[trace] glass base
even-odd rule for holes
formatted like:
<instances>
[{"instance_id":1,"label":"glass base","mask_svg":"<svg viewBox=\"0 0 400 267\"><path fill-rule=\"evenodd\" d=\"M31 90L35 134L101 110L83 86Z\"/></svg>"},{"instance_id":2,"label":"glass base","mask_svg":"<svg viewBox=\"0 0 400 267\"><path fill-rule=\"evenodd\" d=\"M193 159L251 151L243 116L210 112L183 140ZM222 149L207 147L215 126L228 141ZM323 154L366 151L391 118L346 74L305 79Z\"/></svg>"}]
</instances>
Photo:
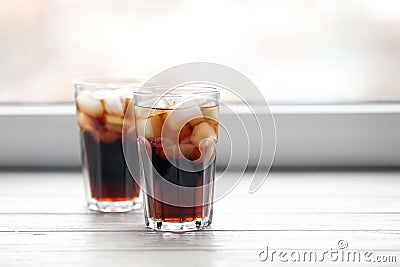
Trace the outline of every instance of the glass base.
<instances>
[{"instance_id":1,"label":"glass base","mask_svg":"<svg viewBox=\"0 0 400 267\"><path fill-rule=\"evenodd\" d=\"M179 232L194 231L204 229L210 225L212 221L208 218L206 218L201 220L197 220L190 222L181 222L183 223L175 222L168 222L156 221L149 218L146 218L146 225L150 228L157 231L164 231Z\"/></svg>"},{"instance_id":2,"label":"glass base","mask_svg":"<svg viewBox=\"0 0 400 267\"><path fill-rule=\"evenodd\" d=\"M142 204L141 201L121 201L111 202L97 201L93 199L92 199L88 202L87 206L89 210L104 212L108 212L112 213L113 212L127 212L132 210L141 208Z\"/></svg>"}]
</instances>

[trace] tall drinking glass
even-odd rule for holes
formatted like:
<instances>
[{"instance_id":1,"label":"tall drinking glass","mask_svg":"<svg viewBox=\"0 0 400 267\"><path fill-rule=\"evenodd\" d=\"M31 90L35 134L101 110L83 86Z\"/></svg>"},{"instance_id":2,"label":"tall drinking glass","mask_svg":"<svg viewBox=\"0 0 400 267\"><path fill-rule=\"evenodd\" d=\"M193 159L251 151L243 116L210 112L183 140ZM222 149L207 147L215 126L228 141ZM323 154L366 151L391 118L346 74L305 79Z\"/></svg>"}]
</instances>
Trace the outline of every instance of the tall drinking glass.
<instances>
[{"instance_id":1,"label":"tall drinking glass","mask_svg":"<svg viewBox=\"0 0 400 267\"><path fill-rule=\"evenodd\" d=\"M148 89L134 93L134 99L136 126L138 140L140 161L143 171L143 183L145 219L146 225L152 229L164 231L187 231L201 229L211 224L213 209L213 199L216 155L215 146L217 141L219 108L219 92L215 88L207 87L193 87L172 89Z\"/></svg>"},{"instance_id":2,"label":"tall drinking glass","mask_svg":"<svg viewBox=\"0 0 400 267\"><path fill-rule=\"evenodd\" d=\"M81 152L82 166L86 192L88 209L106 212L122 212L141 207L139 195L140 188L132 176L139 177L140 173L138 163L136 136L123 144L129 146L134 159L132 173L127 167L123 153L122 132L124 117L132 97L133 91L140 86L140 82L136 81L106 80L74 80L77 115L77 120L80 127ZM133 116L125 116L125 124L135 125Z\"/></svg>"}]
</instances>

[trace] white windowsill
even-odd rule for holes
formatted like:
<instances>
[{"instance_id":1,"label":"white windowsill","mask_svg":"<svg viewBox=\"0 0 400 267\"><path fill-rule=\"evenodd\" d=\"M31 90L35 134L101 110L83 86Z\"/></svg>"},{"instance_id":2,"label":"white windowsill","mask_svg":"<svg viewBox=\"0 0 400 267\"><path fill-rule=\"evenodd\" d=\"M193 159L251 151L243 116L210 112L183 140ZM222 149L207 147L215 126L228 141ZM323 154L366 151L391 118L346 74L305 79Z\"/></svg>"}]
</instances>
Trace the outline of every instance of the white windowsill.
<instances>
[{"instance_id":1,"label":"white windowsill","mask_svg":"<svg viewBox=\"0 0 400 267\"><path fill-rule=\"evenodd\" d=\"M275 119L277 139L277 146L274 167L400 167L400 104L371 104L347 105L274 105L270 107ZM27 166L40 167L76 167L80 165L78 132L75 116L74 104L35 105L16 105L0 105L0 122L2 126L0 133L0 166L17 167ZM219 141L218 157L224 157L228 155L224 141ZM246 118L248 112L239 105L234 105L236 110ZM229 114L221 109L221 120L229 120ZM233 155L233 164L241 160L240 155ZM262 115L265 111L256 107L255 111ZM252 140L250 130L250 141ZM254 165L255 161L249 164Z\"/></svg>"}]
</instances>

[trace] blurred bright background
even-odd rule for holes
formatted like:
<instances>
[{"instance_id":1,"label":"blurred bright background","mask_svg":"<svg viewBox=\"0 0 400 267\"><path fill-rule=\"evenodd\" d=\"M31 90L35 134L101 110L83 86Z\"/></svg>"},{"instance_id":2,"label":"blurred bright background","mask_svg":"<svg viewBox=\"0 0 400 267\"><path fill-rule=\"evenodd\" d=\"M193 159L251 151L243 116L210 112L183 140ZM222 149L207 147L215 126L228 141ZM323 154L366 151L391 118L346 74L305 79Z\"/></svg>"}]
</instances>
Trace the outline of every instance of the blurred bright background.
<instances>
[{"instance_id":1,"label":"blurred bright background","mask_svg":"<svg viewBox=\"0 0 400 267\"><path fill-rule=\"evenodd\" d=\"M232 67L249 77L259 88L271 103L339 103L400 100L400 1L352 0L333 1L289 0L249 0L245 1L231 0L151 0L114 0L35 0L17 1L0 0L0 102L61 102L73 100L72 80L77 77L112 76L146 79L169 67L180 64L199 61L215 62Z\"/></svg>"}]
</instances>

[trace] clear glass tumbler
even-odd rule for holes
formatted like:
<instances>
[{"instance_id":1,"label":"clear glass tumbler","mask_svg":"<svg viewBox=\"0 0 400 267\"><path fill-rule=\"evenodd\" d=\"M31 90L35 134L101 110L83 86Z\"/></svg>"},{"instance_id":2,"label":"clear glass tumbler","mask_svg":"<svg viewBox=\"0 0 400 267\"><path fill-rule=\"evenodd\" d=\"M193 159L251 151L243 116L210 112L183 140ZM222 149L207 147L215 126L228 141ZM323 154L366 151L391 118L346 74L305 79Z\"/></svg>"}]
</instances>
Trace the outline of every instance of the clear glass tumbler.
<instances>
[{"instance_id":1,"label":"clear glass tumbler","mask_svg":"<svg viewBox=\"0 0 400 267\"><path fill-rule=\"evenodd\" d=\"M141 207L140 195L140 188L133 176L140 177L138 162L136 137L123 144L129 146L134 156L137 162L133 162L132 174L127 167L123 153L122 132L123 124L134 124L134 116L127 116L124 123L124 116L130 103L133 91L140 86L140 82L136 81L106 80L74 80L76 106L77 110L77 119L80 129L81 151L82 166L88 205L88 209L104 212L122 212Z\"/></svg>"},{"instance_id":2,"label":"clear glass tumbler","mask_svg":"<svg viewBox=\"0 0 400 267\"><path fill-rule=\"evenodd\" d=\"M211 87L192 87L185 88L176 88L172 90L158 88L148 89L134 93L135 118L139 149L139 156L143 174L143 184L145 220L147 226L155 230L168 231L187 231L201 229L211 224L213 209L213 200L216 153L215 149L217 140L219 109L219 91Z\"/></svg>"}]
</instances>

